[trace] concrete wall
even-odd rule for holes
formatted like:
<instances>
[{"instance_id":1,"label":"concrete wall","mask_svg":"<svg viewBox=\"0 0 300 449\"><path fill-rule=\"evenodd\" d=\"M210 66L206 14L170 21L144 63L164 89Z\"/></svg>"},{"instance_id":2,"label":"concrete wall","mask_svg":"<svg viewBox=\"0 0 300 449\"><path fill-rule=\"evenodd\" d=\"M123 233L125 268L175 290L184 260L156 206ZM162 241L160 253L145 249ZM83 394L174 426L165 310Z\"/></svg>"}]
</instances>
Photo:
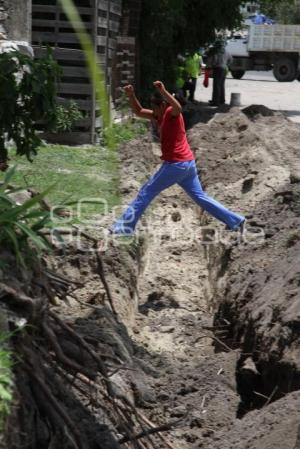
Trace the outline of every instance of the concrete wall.
<instances>
[{"instance_id":1,"label":"concrete wall","mask_svg":"<svg viewBox=\"0 0 300 449\"><path fill-rule=\"evenodd\" d=\"M6 37L7 33L7 25L6 27L8 16L8 11L7 2L4 0L0 0L0 37L1 39L5 37Z\"/></svg>"},{"instance_id":2,"label":"concrete wall","mask_svg":"<svg viewBox=\"0 0 300 449\"><path fill-rule=\"evenodd\" d=\"M121 99L123 86L129 83L134 84L138 90L139 84L139 55L138 36L140 24L140 19L142 0L127 0L123 2L122 18L119 35L117 39L117 45L115 59L115 64L113 72L113 79L112 88L113 98L117 104Z\"/></svg>"},{"instance_id":3,"label":"concrete wall","mask_svg":"<svg viewBox=\"0 0 300 449\"><path fill-rule=\"evenodd\" d=\"M5 37L12 40L31 41L31 0L0 0L0 38Z\"/></svg>"}]
</instances>

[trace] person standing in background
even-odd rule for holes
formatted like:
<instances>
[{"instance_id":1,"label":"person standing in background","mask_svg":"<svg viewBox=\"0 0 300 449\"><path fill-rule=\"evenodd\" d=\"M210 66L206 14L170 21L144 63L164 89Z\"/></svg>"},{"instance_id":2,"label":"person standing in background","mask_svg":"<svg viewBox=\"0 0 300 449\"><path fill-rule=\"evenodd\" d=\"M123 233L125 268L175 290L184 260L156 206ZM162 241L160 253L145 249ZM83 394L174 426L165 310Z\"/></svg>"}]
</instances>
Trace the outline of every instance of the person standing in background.
<instances>
[{"instance_id":1,"label":"person standing in background","mask_svg":"<svg viewBox=\"0 0 300 449\"><path fill-rule=\"evenodd\" d=\"M183 107L186 103L186 94L184 90L187 77L187 76L185 68L185 59L180 53L177 57L176 75L175 86L175 97Z\"/></svg>"},{"instance_id":2,"label":"person standing in background","mask_svg":"<svg viewBox=\"0 0 300 449\"><path fill-rule=\"evenodd\" d=\"M187 79L183 88L185 92L185 97L186 95L186 91L190 92L189 93L188 100L192 102L194 102L194 96L196 88L197 80L197 78L201 75L202 61L202 56L198 53L196 52L192 55L188 55L185 62L185 71L187 75Z\"/></svg>"},{"instance_id":3,"label":"person standing in background","mask_svg":"<svg viewBox=\"0 0 300 449\"><path fill-rule=\"evenodd\" d=\"M229 52L226 51L225 46L225 42L219 38L215 43L213 47L210 51L207 62L207 68L213 70L213 89L212 100L210 101L211 105L215 106L219 106L225 104L225 84L226 76L228 68L232 62L232 57Z\"/></svg>"}]
</instances>

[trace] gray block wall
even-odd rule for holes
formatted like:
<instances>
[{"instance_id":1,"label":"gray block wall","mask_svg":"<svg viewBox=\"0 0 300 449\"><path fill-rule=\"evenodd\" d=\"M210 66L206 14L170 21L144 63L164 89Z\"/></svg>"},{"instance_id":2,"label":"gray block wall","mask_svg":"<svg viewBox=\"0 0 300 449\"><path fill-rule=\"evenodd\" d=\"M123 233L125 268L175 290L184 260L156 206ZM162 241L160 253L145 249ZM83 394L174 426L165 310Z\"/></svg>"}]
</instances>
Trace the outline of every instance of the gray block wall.
<instances>
[{"instance_id":1,"label":"gray block wall","mask_svg":"<svg viewBox=\"0 0 300 449\"><path fill-rule=\"evenodd\" d=\"M0 0L0 39L7 38L7 39L30 42L31 38L31 0Z\"/></svg>"}]
</instances>

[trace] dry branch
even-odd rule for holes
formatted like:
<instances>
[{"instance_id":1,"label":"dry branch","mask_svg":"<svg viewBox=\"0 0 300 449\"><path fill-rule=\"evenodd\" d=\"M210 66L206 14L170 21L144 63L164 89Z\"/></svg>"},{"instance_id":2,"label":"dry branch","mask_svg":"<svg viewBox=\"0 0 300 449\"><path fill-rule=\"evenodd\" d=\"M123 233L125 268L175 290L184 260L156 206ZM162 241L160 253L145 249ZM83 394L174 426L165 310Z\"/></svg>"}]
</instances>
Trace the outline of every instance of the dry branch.
<instances>
[{"instance_id":1,"label":"dry branch","mask_svg":"<svg viewBox=\"0 0 300 449\"><path fill-rule=\"evenodd\" d=\"M167 423L160 425L160 426L145 430L131 437L130 436L130 440L137 440L146 437L146 436L151 435L162 432L168 431L177 426L179 422L180 422L185 418L182 418L182 419L174 421L173 423ZM119 439L119 444L123 444L129 441L128 437L125 437L120 440Z\"/></svg>"},{"instance_id":2,"label":"dry branch","mask_svg":"<svg viewBox=\"0 0 300 449\"><path fill-rule=\"evenodd\" d=\"M118 416L122 427L128 438L127 443L132 442L137 448L141 449L145 446L141 442L134 439L131 429L135 427L136 424L133 420L133 415L137 418L139 417L139 413L136 409L125 397L120 395L117 400L113 396L107 395L104 391L100 391L100 387L93 381L80 374L76 377L82 382L98 391L102 394L103 398L107 400L113 407L116 413L116 416ZM137 423L141 422L137 419ZM174 447L170 449L175 449Z\"/></svg>"},{"instance_id":3,"label":"dry branch","mask_svg":"<svg viewBox=\"0 0 300 449\"><path fill-rule=\"evenodd\" d=\"M167 439L162 433L158 432L157 434L164 443L169 449L178 449L171 443L170 443ZM151 427L154 428L156 427L150 420L139 411L138 410L138 414L141 419L147 424Z\"/></svg>"},{"instance_id":4,"label":"dry branch","mask_svg":"<svg viewBox=\"0 0 300 449\"><path fill-rule=\"evenodd\" d=\"M229 352L233 351L233 349L231 348L220 340L220 339L215 336L205 334L198 336L195 342L197 342L201 339L205 338L209 338L215 341L222 346Z\"/></svg>"},{"instance_id":5,"label":"dry branch","mask_svg":"<svg viewBox=\"0 0 300 449\"><path fill-rule=\"evenodd\" d=\"M112 311L116 317L118 316L115 308L114 303L110 289L105 277L103 261L99 253L98 246L98 240L81 230L77 227L73 225L73 227L79 231L82 236L93 243L93 248L95 251L98 269L98 273L105 290L107 297L108 300L111 307Z\"/></svg>"},{"instance_id":6,"label":"dry branch","mask_svg":"<svg viewBox=\"0 0 300 449\"><path fill-rule=\"evenodd\" d=\"M62 363L62 365L67 367L73 371L77 372L81 372L90 378L95 378L95 373L87 369L83 366L78 365L77 363L69 358L64 354L62 349L58 342L56 337L54 333L50 327L44 322L42 324L42 328L47 339L50 343L54 350L58 360Z\"/></svg>"},{"instance_id":7,"label":"dry branch","mask_svg":"<svg viewBox=\"0 0 300 449\"><path fill-rule=\"evenodd\" d=\"M94 310L102 311L103 309L102 307L93 305L86 302L80 300L76 295L69 293L66 295L72 298L77 301L77 302L85 307L90 308Z\"/></svg>"},{"instance_id":8,"label":"dry branch","mask_svg":"<svg viewBox=\"0 0 300 449\"><path fill-rule=\"evenodd\" d=\"M264 405L265 408L272 400L278 389L278 385L276 385L268 399Z\"/></svg>"},{"instance_id":9,"label":"dry branch","mask_svg":"<svg viewBox=\"0 0 300 449\"><path fill-rule=\"evenodd\" d=\"M74 285L75 285L79 287L83 287L84 285L84 283L73 280L70 279L65 276L51 271L52 270L46 269L45 268L45 273L49 279L56 281L63 284L67 286Z\"/></svg>"},{"instance_id":10,"label":"dry branch","mask_svg":"<svg viewBox=\"0 0 300 449\"><path fill-rule=\"evenodd\" d=\"M26 295L22 292L18 291L15 289L3 283L0 283L0 299L5 297L6 296L12 296L15 301L16 302L24 305L33 307L34 303L34 300Z\"/></svg>"},{"instance_id":11,"label":"dry branch","mask_svg":"<svg viewBox=\"0 0 300 449\"><path fill-rule=\"evenodd\" d=\"M63 422L71 432L74 437L76 447L79 449L85 449L79 433L75 425L61 406L51 392L49 388L37 373L34 365L31 359L33 359L29 350L23 347L22 349L24 354L25 354L30 365L27 362L23 361L23 366L29 375L29 376L33 378L49 402L52 407L61 418ZM63 425L60 426L63 428Z\"/></svg>"},{"instance_id":12,"label":"dry branch","mask_svg":"<svg viewBox=\"0 0 300 449\"><path fill-rule=\"evenodd\" d=\"M99 371L106 382L106 383L110 384L110 382L107 375L107 371L105 366L103 362L99 356L94 352L81 336L76 333L70 326L65 323L52 311L50 311L49 314L57 323L73 337L76 341L80 343L83 348L87 351L96 362L98 367Z\"/></svg>"}]
</instances>

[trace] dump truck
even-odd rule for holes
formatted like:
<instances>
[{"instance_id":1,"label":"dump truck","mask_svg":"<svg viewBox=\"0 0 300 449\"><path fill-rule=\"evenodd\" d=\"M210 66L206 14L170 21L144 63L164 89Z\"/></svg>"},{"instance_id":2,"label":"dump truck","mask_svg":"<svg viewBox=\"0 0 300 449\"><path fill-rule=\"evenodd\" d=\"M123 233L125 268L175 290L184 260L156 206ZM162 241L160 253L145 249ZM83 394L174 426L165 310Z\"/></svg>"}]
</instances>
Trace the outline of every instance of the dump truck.
<instances>
[{"instance_id":1,"label":"dump truck","mask_svg":"<svg viewBox=\"0 0 300 449\"><path fill-rule=\"evenodd\" d=\"M281 82L289 82L298 79L300 82L300 25L282 25L278 24L272 25L256 25L252 24L249 28L247 35L243 37L241 34L238 38L228 39L226 49L233 56L233 61L230 67L230 71L234 79L241 79L247 70L264 71L273 70L274 77Z\"/></svg>"}]
</instances>

